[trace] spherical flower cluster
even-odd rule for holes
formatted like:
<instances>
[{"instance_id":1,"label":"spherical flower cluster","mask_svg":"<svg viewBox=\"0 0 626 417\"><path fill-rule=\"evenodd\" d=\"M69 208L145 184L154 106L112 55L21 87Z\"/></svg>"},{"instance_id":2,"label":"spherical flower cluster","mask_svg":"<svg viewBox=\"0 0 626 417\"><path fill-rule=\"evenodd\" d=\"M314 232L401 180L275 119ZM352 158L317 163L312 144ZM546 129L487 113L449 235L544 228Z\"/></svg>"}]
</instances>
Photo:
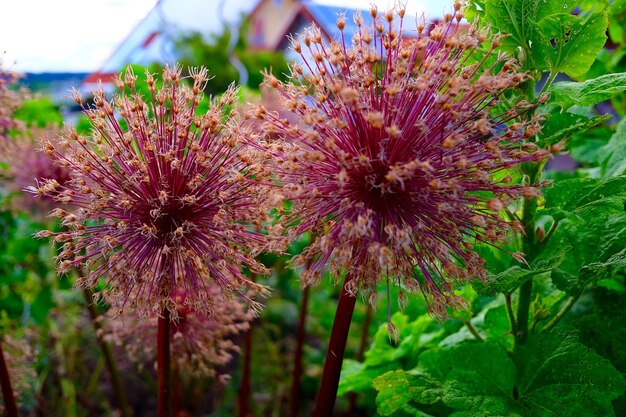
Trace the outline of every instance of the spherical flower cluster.
<instances>
[{"instance_id":1,"label":"spherical flower cluster","mask_svg":"<svg viewBox=\"0 0 626 417\"><path fill-rule=\"evenodd\" d=\"M266 131L284 136L286 143L275 143L272 152L279 161L277 179L283 183L283 197L294 202L286 221L294 236L310 230L317 238L297 262L311 265L302 277L306 286L317 283L325 267L337 278L346 272L349 291L366 290L374 300L377 283L395 281L401 288L400 303L406 302L406 293L424 293L433 315L442 316L461 301L453 294L452 284L485 277L484 261L472 250L476 241L499 246L509 230L520 225L505 221L500 211L522 196L537 196L537 188L512 183L509 171L522 162L538 161L547 155L524 141L540 131L539 119L522 117L534 106L526 102L515 103L507 109L502 102L509 89L519 87L526 79L514 62L493 52L500 41L473 27L462 28L459 3L454 15L447 15L443 24L428 29L419 24L415 32L404 30L403 10L382 15L373 7L369 26L359 14L353 16L357 27L351 43L344 37L345 18L341 15L337 21L342 37L327 44L316 27L308 29L299 41L292 40L292 50L301 55L303 64L292 64L292 82L284 83L267 73L265 84L280 92L288 109L300 117L296 125L259 106L249 116L264 120Z\"/></svg>"},{"instance_id":2,"label":"spherical flower cluster","mask_svg":"<svg viewBox=\"0 0 626 417\"><path fill-rule=\"evenodd\" d=\"M21 77L16 73L3 68L2 67L2 62L0 59L0 138L4 138L9 130L22 127L20 123L14 119L13 114L16 109L21 105L23 99L23 95L20 91L13 88L19 79Z\"/></svg>"},{"instance_id":3,"label":"spherical flower cluster","mask_svg":"<svg viewBox=\"0 0 626 417\"><path fill-rule=\"evenodd\" d=\"M70 171L56 163L41 151L38 140L46 136L53 137L58 134L58 128L51 127L46 129L32 128L28 133L23 132L15 138L0 138L0 162L4 163L6 167L1 172L3 181L1 185L9 191L19 193L18 197L13 206L29 212L33 215L43 218L55 205L51 198L44 198L36 200L21 193L39 179L53 179L60 184L64 184L70 180Z\"/></svg>"},{"instance_id":4,"label":"spherical flower cluster","mask_svg":"<svg viewBox=\"0 0 626 417\"><path fill-rule=\"evenodd\" d=\"M108 102L102 90L94 91L94 107L86 108L77 92L73 96L92 123L91 137L82 137L69 127L57 143L46 141L43 150L72 172L72 180L65 186L50 178L29 190L36 195L52 195L56 201L73 209L55 209L50 214L60 218L67 231L56 233L41 231L37 237L53 236L55 242L63 244L58 260L58 272L65 273L84 264L90 272L77 280L77 285L97 289L99 284L111 295L109 299L134 309L161 314L166 307L173 314L177 312L173 296L178 290L186 293L185 304L193 310L210 315L219 300L213 299L212 286L217 285L225 296L235 293L248 297L250 293L266 291L264 287L251 281L244 273L244 268L260 273L266 273L265 267L254 259L256 254L272 245L274 241L266 234L259 232L268 215L266 155L250 145L233 118L236 89L231 88L218 99L211 99L206 112L197 111L203 100L202 90L208 78L207 69L191 70L190 85L180 75L180 70L167 68L163 71L162 82L147 72L146 78L150 91L148 99L140 96L135 87L137 77L130 69L116 81L121 92ZM250 299L252 306L257 308L257 303Z\"/></svg>"},{"instance_id":5,"label":"spherical flower cluster","mask_svg":"<svg viewBox=\"0 0 626 417\"><path fill-rule=\"evenodd\" d=\"M239 350L236 340L237 335L249 329L250 323L254 318L254 312L248 309L243 301L237 298L229 298L216 305L209 316L191 309L187 306L185 293L178 293L174 296L178 319L172 323L172 339L171 346L172 358L181 375L192 377L216 377L218 368L225 366ZM156 357L157 317L144 320L136 314L123 313L117 308L112 308L107 312L106 329L106 337L125 349L131 360L140 365L156 362ZM214 299L221 298L219 288L215 286L210 289L209 296Z\"/></svg>"}]
</instances>

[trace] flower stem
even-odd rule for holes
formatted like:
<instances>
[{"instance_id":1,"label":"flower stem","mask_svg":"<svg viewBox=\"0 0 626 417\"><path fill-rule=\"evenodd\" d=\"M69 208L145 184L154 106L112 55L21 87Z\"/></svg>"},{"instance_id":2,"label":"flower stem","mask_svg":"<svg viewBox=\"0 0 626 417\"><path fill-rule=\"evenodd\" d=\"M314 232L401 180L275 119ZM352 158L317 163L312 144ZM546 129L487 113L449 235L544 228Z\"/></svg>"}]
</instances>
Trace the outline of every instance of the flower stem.
<instances>
[{"instance_id":1,"label":"flower stem","mask_svg":"<svg viewBox=\"0 0 626 417\"><path fill-rule=\"evenodd\" d=\"M111 378L111 381L122 417L130 417L131 414L125 390L121 379L120 374L115 362L112 351L110 346L104 338L102 334L102 326L98 319L98 315L93 300L93 290L84 287L83 294L90 317L96 333L97 340L105 360L106 365Z\"/></svg>"},{"instance_id":2,"label":"flower stem","mask_svg":"<svg viewBox=\"0 0 626 417\"><path fill-rule=\"evenodd\" d=\"M544 332L550 331L560 320L573 306L577 302L577 297L569 297L568 301L554 317L543 327L541 331Z\"/></svg>"},{"instance_id":3,"label":"flower stem","mask_svg":"<svg viewBox=\"0 0 626 417\"><path fill-rule=\"evenodd\" d=\"M165 307L161 317L158 318L157 345L157 417L172 417L171 397L172 391L170 347L170 311Z\"/></svg>"},{"instance_id":4,"label":"flower stem","mask_svg":"<svg viewBox=\"0 0 626 417\"><path fill-rule=\"evenodd\" d=\"M251 390L251 380L250 382L251 368L252 342L252 335L253 327L252 326L246 331L244 339L243 367L242 372L242 378L239 393L239 398L238 417L248 417L250 414L248 401Z\"/></svg>"},{"instance_id":5,"label":"flower stem","mask_svg":"<svg viewBox=\"0 0 626 417\"><path fill-rule=\"evenodd\" d=\"M0 383L2 390L6 414L7 417L18 417L18 411L16 401L11 384L8 369L3 352L1 342L0 344Z\"/></svg>"},{"instance_id":6,"label":"flower stem","mask_svg":"<svg viewBox=\"0 0 626 417\"><path fill-rule=\"evenodd\" d=\"M298 417L300 406L300 381L303 368L303 350L306 333L306 322L310 288L306 286L303 290L300 311L299 320L296 337L296 344L294 356L294 363L291 392L291 402L290 417Z\"/></svg>"},{"instance_id":7,"label":"flower stem","mask_svg":"<svg viewBox=\"0 0 626 417\"><path fill-rule=\"evenodd\" d=\"M345 349L350 325L357 297L345 288L353 276L347 274L342 287L332 328L319 391L315 403L313 417L330 417L334 408L343 359Z\"/></svg>"}]
</instances>

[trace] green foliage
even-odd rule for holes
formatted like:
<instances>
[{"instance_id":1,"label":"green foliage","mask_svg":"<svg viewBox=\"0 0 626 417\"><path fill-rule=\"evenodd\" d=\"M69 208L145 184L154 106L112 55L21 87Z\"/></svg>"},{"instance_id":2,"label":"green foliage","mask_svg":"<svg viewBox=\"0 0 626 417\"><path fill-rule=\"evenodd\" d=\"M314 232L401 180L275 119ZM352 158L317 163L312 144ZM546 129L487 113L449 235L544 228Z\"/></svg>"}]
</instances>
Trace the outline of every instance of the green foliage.
<instances>
[{"instance_id":1,"label":"green foliage","mask_svg":"<svg viewBox=\"0 0 626 417\"><path fill-rule=\"evenodd\" d=\"M616 94L626 91L626 73L617 73L615 74L607 74L581 82L561 82L554 84L550 87L551 98L553 102L560 105L563 109L567 109L573 105L582 106L588 106L597 104L609 99Z\"/></svg>"},{"instance_id":2,"label":"green foliage","mask_svg":"<svg viewBox=\"0 0 626 417\"><path fill-rule=\"evenodd\" d=\"M566 13L555 13L542 16L538 13L536 28L533 34L532 43L532 53L536 64L542 69L549 70L554 73L561 72L573 78L580 78L589 70L596 56L607 40L605 32L608 25L608 18L606 13L594 13L576 16L570 14L568 9L572 7L564 5L561 10ZM566 0L562 3L573 5ZM553 4L556 2L552 1L547 4Z\"/></svg>"},{"instance_id":3,"label":"green foliage","mask_svg":"<svg viewBox=\"0 0 626 417\"><path fill-rule=\"evenodd\" d=\"M616 130L606 145L599 151L600 153L599 157L600 161L601 175L609 177L626 174L626 119L622 119L618 125Z\"/></svg>"},{"instance_id":4,"label":"green foliage","mask_svg":"<svg viewBox=\"0 0 626 417\"><path fill-rule=\"evenodd\" d=\"M418 370L410 371L404 371L400 370L386 373L377 378L374 382L373 386L379 393L376 399L377 407L379 413L384 416L392 415L397 411L401 410L416 416L425 415L418 410L415 406L411 405L412 401L423 404L432 404L440 400L443 395L443 388L438 380L425 373Z\"/></svg>"},{"instance_id":5,"label":"green foliage","mask_svg":"<svg viewBox=\"0 0 626 417\"><path fill-rule=\"evenodd\" d=\"M527 267L516 265L509 268L495 275L491 275L484 281L477 281L473 284L479 294L486 296L493 296L499 293L510 294L525 282L538 275L547 273L551 271L562 263L566 254L571 249L567 245L555 251L536 259Z\"/></svg>"},{"instance_id":6,"label":"green foliage","mask_svg":"<svg viewBox=\"0 0 626 417\"><path fill-rule=\"evenodd\" d=\"M29 127L33 127L44 128L50 126L61 126L63 123L63 118L57 105L55 105L51 99L47 97L39 97L23 101L18 109L14 113L15 119L22 121Z\"/></svg>"},{"instance_id":7,"label":"green foliage","mask_svg":"<svg viewBox=\"0 0 626 417\"><path fill-rule=\"evenodd\" d=\"M184 35L176 42L177 48L181 54L182 67L203 65L209 69L212 79L208 81L205 91L211 94L216 94L225 91L230 84L238 80L239 73L236 67L231 63L232 59L229 53L245 67L248 74L248 80L246 86L252 89L258 89L263 80L262 71L271 68L273 73L280 79L285 79L284 74L289 73L287 62L281 52L250 50L247 46L247 24L243 24L239 30L237 42L231 53L228 48L232 37L230 29L226 28L221 34L213 35L207 40L201 33L194 32Z\"/></svg>"},{"instance_id":8,"label":"green foliage","mask_svg":"<svg viewBox=\"0 0 626 417\"><path fill-rule=\"evenodd\" d=\"M576 333L570 330L558 330L546 334L542 333L532 338L524 348L521 356L522 376L519 385L519 393L520 401L532 417L555 416L572 417L590 415L614 416L611 401L623 394L626 384L622 375L605 359L579 342Z\"/></svg>"},{"instance_id":9,"label":"green foliage","mask_svg":"<svg viewBox=\"0 0 626 417\"><path fill-rule=\"evenodd\" d=\"M377 403L379 412L383 415L391 415L399 410L407 411L420 410L422 406L440 401L461 413L454 415L523 416L541 417L554 416L571 417L587 415L614 416L611 401L621 395L626 388L626 383L620 373L605 359L579 342L575 332L571 330L560 330L549 333L541 333L531 338L518 355L519 368L502 346L492 342L467 342L448 348L438 348L425 351L419 358L419 367L412 371L392 371L374 379L374 386L378 392Z\"/></svg>"},{"instance_id":10,"label":"green foliage","mask_svg":"<svg viewBox=\"0 0 626 417\"><path fill-rule=\"evenodd\" d=\"M479 2L472 2L470 9L470 17L481 15L496 30L509 36L504 42L504 49L516 54L521 50L520 59L526 68L530 69L555 73L562 72L574 78L582 77L589 69L598 53L602 48L606 40L605 32L608 24L607 12L588 12L577 15L570 14L577 4L564 0L485 0L483 12L478 12Z\"/></svg>"},{"instance_id":11,"label":"green foliage","mask_svg":"<svg viewBox=\"0 0 626 417\"><path fill-rule=\"evenodd\" d=\"M542 130L542 136L536 143L542 147L548 147L557 143L566 143L575 135L580 135L589 129L602 123L610 119L610 115L597 116L589 118L583 115L566 112L561 112L557 113L552 113L548 114ZM554 85L559 85L563 83L558 83Z\"/></svg>"}]
</instances>

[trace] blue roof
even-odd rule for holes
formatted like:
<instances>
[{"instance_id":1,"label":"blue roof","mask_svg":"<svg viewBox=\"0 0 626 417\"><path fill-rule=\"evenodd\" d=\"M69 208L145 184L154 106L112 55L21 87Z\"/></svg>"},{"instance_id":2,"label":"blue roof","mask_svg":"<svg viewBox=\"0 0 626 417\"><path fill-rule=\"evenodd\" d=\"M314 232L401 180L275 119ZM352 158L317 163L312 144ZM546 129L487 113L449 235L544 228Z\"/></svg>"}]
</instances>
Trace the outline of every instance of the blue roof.
<instances>
[{"instance_id":1,"label":"blue roof","mask_svg":"<svg viewBox=\"0 0 626 417\"><path fill-rule=\"evenodd\" d=\"M345 17L344 36L348 39L352 38L358 27L354 21L353 16L355 12L360 12L365 26L371 27L372 18L370 14L370 9L359 9L318 4L312 1L308 1L303 3L306 8L329 35L333 39L340 39L341 33L336 24L337 18L342 13ZM385 10L379 9L379 18L382 18L385 24L385 28L387 28L387 23L384 19ZM399 20L396 18L393 25L396 31L399 27ZM407 26L403 30L407 33Z\"/></svg>"},{"instance_id":2,"label":"blue roof","mask_svg":"<svg viewBox=\"0 0 626 417\"><path fill-rule=\"evenodd\" d=\"M346 22L344 29L344 33L347 38L351 38L353 34L357 29L357 25L354 23L353 16L355 12L360 11L366 25L371 19L368 9L357 9L324 5L311 2L303 3L307 9L319 23L322 27L329 35L332 39L340 39L341 33L336 24L337 19L340 14L344 14Z\"/></svg>"}]
</instances>

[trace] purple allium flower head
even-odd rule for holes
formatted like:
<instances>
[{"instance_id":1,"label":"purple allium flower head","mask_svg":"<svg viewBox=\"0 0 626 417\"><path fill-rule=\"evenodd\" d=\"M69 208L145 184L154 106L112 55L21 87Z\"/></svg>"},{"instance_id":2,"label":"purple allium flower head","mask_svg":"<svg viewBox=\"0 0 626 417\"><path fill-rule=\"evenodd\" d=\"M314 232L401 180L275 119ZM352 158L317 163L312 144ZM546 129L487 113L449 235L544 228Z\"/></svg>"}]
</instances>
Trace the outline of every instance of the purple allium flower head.
<instances>
[{"instance_id":1,"label":"purple allium flower head","mask_svg":"<svg viewBox=\"0 0 626 417\"><path fill-rule=\"evenodd\" d=\"M239 334L249 329L250 323L254 318L253 312L247 308L243 300L236 297L231 297L215 305L210 316L190 309L186 304L187 293L175 293L174 300L178 318L172 325L172 340L171 349L177 369L191 377L218 377L217 369L226 365L239 350L236 339ZM141 364L156 362L157 353L154 341L157 336L157 317L144 320L137 314L122 313L118 308L112 308L107 313L108 318L105 322L107 337L124 348L132 361ZM216 285L210 288L209 296L213 299L220 299L220 290Z\"/></svg>"},{"instance_id":2,"label":"purple allium flower head","mask_svg":"<svg viewBox=\"0 0 626 417\"><path fill-rule=\"evenodd\" d=\"M92 125L91 137L80 137L73 128L67 129L58 143L46 142L43 150L73 172L73 180L65 187L50 179L29 190L36 194L53 195L56 201L74 207L73 211L58 209L51 211L69 231L59 233L39 232L38 237L54 236L54 242L64 244L58 259L58 272L64 273L83 264L91 271L77 281L78 285L97 289L99 282L112 297L108 299L145 312L152 310L160 313L167 307L175 317L176 308L172 296L177 290L186 292L185 303L194 310L210 315L214 304L212 286L219 286L223 295L265 291L265 287L253 282L244 275L244 267L261 274L267 271L254 257L274 242L268 235L256 231L267 218L266 178L266 156L249 146L234 119L235 88L231 88L218 99L211 99L207 112L199 112L197 108L203 99L202 91L208 76L206 69L191 70L191 86L187 87L178 69L165 68L160 88L152 74L146 74L151 96L142 98L135 88L136 75L130 69L116 81L121 92L108 102L103 91L94 91L94 107L85 109L81 97L75 92L75 101L82 106ZM257 308L256 302L250 300L252 308Z\"/></svg>"},{"instance_id":3,"label":"purple allium flower head","mask_svg":"<svg viewBox=\"0 0 626 417\"><path fill-rule=\"evenodd\" d=\"M403 10L380 15L373 7L369 26L358 13L353 17L358 28L351 42L343 36L345 18L341 15L337 21L343 37L326 44L317 28L309 28L299 41L292 40L293 50L301 55L304 64L292 64L292 82L283 83L268 73L264 83L280 92L288 109L300 117L296 125L259 106L249 115L264 120L266 131L282 134L290 144L275 144L275 155L279 159L278 178L283 184L284 198L294 202L286 221L294 235L310 231L317 238L296 262L311 267L302 275L305 286L317 283L325 267L337 278L347 270L350 291L367 290L373 302L378 281L394 281L401 286L400 303L405 304L407 292L425 294L432 315L445 317L447 308L463 302L453 294L452 283L485 277L484 261L471 249L477 241L499 246L509 229L520 225L508 223L500 215L501 210L522 195L537 195L537 189L511 183L507 171L519 163L539 160L547 155L523 141L540 131L539 119L526 120L521 116L533 106L522 102L507 110L500 106L505 91L518 86L526 79L514 62L494 52L499 40L471 26L466 30L460 27L461 14L457 3L455 15L447 15L444 23L427 32L422 24L414 32L404 31Z\"/></svg>"},{"instance_id":4,"label":"purple allium flower head","mask_svg":"<svg viewBox=\"0 0 626 417\"><path fill-rule=\"evenodd\" d=\"M23 100L23 91L17 90L16 91L15 86L21 75L2 67L2 60L0 60L0 138L4 138L9 130L21 127L21 123L15 120L13 116L14 111L20 106Z\"/></svg>"},{"instance_id":5,"label":"purple allium flower head","mask_svg":"<svg viewBox=\"0 0 626 417\"><path fill-rule=\"evenodd\" d=\"M43 179L53 179L60 184L64 184L70 180L70 171L66 168L60 166L53 160L43 153L38 143L42 137L52 137L60 133L58 128L53 126L46 128L32 128L27 132L20 132L16 138L0 137L0 161L6 165L5 169L0 170L3 187L10 191L18 193L18 197L13 203L14 208L28 211L31 214L43 219L51 209L57 205L50 197L44 196L40 199L36 200L29 196L22 194L24 190L34 182Z\"/></svg>"}]
</instances>

